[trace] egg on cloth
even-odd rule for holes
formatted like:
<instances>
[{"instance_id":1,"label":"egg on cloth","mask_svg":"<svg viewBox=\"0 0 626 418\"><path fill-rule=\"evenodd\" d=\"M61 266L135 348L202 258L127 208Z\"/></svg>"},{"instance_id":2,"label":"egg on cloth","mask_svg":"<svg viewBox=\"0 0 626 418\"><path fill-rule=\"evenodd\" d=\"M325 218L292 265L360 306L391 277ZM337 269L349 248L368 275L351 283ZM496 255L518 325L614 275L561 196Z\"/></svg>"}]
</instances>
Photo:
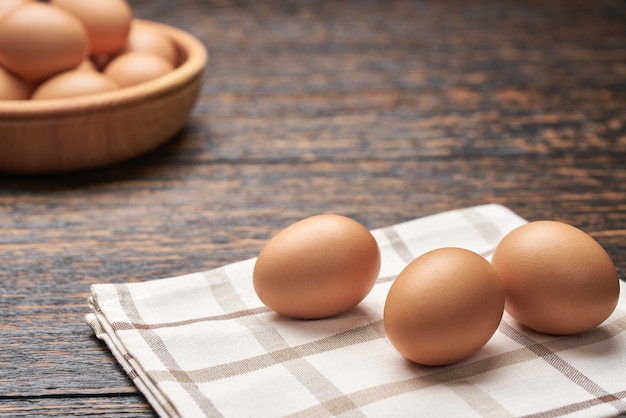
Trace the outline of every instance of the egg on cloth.
<instances>
[{"instance_id":1,"label":"egg on cloth","mask_svg":"<svg viewBox=\"0 0 626 418\"><path fill-rule=\"evenodd\" d=\"M306 218L295 223L282 230L270 240L260 252L253 269L253 283L254 289L260 300L269 308L280 314L293 318L306 319L319 319L334 316L348 311L361 302L369 293L373 287L380 271L381 259L379 247L375 239L365 227L353 219L338 214L322 214Z\"/></svg>"},{"instance_id":2,"label":"egg on cloth","mask_svg":"<svg viewBox=\"0 0 626 418\"><path fill-rule=\"evenodd\" d=\"M385 330L390 343L406 358L416 363L429 366L438 366L450 364L466 359L484 346L491 338L499 326L504 310L504 290L496 271L484 257L467 249L446 247L430 251L416 258L402 270L392 284L385 301L383 317Z\"/></svg>"},{"instance_id":3,"label":"egg on cloth","mask_svg":"<svg viewBox=\"0 0 626 418\"><path fill-rule=\"evenodd\" d=\"M501 278L506 296L505 310L517 321L527 327L540 332L559 335L575 334L592 329L608 318L617 306L620 289L617 270L609 255L599 243L584 231L565 223L547 220L530 222L512 231L503 238L496 248L491 261Z\"/></svg>"}]
</instances>

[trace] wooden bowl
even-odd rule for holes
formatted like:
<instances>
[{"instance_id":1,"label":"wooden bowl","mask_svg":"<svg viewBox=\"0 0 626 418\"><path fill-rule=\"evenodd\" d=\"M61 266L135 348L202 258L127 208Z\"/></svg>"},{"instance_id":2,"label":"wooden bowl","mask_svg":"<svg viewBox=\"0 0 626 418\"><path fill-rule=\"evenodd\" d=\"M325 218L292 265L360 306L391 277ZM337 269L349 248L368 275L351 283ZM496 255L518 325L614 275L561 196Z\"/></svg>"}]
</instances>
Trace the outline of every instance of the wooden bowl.
<instances>
[{"instance_id":1,"label":"wooden bowl","mask_svg":"<svg viewBox=\"0 0 626 418\"><path fill-rule=\"evenodd\" d=\"M115 91L79 97L49 100L0 100L0 171L16 173L49 173L73 171L99 167L129 159L155 148L174 136L183 127L196 100L201 87L208 54L203 44L193 36L183 31L163 24L137 19L135 24L151 26L169 35L177 47L181 62L173 72L154 80Z\"/></svg>"}]
</instances>

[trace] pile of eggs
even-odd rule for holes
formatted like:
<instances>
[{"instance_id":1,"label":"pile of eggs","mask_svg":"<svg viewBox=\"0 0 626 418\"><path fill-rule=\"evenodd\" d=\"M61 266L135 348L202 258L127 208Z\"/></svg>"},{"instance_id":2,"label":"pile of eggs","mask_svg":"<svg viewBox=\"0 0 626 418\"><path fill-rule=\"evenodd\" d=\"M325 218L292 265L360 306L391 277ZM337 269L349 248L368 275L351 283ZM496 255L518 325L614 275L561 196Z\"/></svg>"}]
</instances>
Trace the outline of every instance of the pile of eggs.
<instances>
[{"instance_id":1,"label":"pile of eggs","mask_svg":"<svg viewBox=\"0 0 626 418\"><path fill-rule=\"evenodd\" d=\"M603 247L588 234L570 225L555 221L535 221L523 225L510 232L498 243L490 261L475 252L460 248L439 248L420 255L405 266L392 283L385 301L383 317L384 328L389 341L404 357L416 363L431 366L451 364L467 358L483 347L497 331L505 311L523 326L538 332L556 335L569 335L588 331L605 321L617 306L620 288L616 267ZM280 314L299 319L322 319L349 311L367 296L376 283L381 265L380 250L375 239L365 227L349 218L331 213L306 218L286 228L270 239L258 255L253 272L253 286L258 297L267 307Z\"/></svg>"},{"instance_id":2,"label":"pile of eggs","mask_svg":"<svg viewBox=\"0 0 626 418\"><path fill-rule=\"evenodd\" d=\"M129 4L124 0L101 0L95 1L73 0L51 0L44 2L33 0L1 0L0 5L0 100L37 100L73 97L106 92L138 84L158 78L173 70L178 62L177 50L172 40L162 33L148 26L136 24Z\"/></svg>"}]
</instances>

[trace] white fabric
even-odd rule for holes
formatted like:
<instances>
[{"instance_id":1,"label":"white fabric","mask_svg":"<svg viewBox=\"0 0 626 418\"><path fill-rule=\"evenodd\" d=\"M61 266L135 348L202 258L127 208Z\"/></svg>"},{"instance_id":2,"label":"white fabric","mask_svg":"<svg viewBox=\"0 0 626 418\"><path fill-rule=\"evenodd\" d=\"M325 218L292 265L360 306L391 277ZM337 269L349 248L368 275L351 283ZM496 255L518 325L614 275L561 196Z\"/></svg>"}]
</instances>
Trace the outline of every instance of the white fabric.
<instances>
[{"instance_id":1,"label":"white fabric","mask_svg":"<svg viewBox=\"0 0 626 418\"><path fill-rule=\"evenodd\" d=\"M85 317L97 336L105 343L160 416L277 417L281 416L400 417L430 416L554 417L559 416L586 417L615 416L626 412L626 302L623 291L617 310L599 327L582 335L563 337L541 335L521 328L506 313L497 332L481 350L463 362L443 367L423 367L405 360L387 341L382 321L383 306L392 280L412 259L429 250L449 246L468 248L488 258L503 235L526 221L504 207L493 204L447 212L372 231L381 248L382 264L380 276L372 292L360 305L344 315L324 320L302 321L281 317L265 308L254 293L251 280L254 258L209 271L139 283L93 285L90 301L92 312Z\"/></svg>"}]
</instances>

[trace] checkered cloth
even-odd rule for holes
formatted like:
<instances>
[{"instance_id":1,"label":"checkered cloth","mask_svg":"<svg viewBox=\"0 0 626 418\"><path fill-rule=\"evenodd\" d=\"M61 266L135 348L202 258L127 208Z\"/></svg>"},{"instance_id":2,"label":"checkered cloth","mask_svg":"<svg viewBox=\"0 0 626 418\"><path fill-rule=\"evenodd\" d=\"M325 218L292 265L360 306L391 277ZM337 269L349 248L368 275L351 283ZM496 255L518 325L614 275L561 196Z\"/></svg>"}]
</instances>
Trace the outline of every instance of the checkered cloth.
<instances>
[{"instance_id":1,"label":"checkered cloth","mask_svg":"<svg viewBox=\"0 0 626 418\"><path fill-rule=\"evenodd\" d=\"M304 321L284 318L266 309L254 294L251 276L255 260L250 259L205 272L139 283L93 285L90 301L92 312L85 317L99 339L103 339L128 374L160 416L282 417L367 416L377 417L454 416L600 417L626 414L626 299L623 291L617 310L605 323L588 333L567 337L543 335L522 329L506 313L497 332L481 350L463 362L443 367L423 367L405 360L386 340L382 318L385 297L394 278L410 260L429 250L447 246L465 247L488 258L503 235L526 221L502 206L492 204L447 212L372 231L381 248L382 264L379 280L368 297L352 311L335 318Z\"/></svg>"}]
</instances>

